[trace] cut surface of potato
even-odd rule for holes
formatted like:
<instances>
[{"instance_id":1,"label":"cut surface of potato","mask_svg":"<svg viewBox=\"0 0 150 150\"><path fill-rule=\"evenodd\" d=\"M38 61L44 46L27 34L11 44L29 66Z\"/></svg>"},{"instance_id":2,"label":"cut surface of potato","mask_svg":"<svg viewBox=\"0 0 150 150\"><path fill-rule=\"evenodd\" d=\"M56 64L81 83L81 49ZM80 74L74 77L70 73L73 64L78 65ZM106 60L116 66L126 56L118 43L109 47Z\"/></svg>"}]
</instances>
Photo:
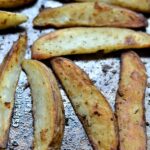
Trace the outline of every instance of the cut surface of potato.
<instances>
[{"instance_id":1,"label":"cut surface of potato","mask_svg":"<svg viewBox=\"0 0 150 150\"><path fill-rule=\"evenodd\" d=\"M131 9L132 10L133 10L146 13L150 13L150 1L148 0L141 0L143 1L139 0L99 0L97 1L102 2L115 5ZM87 2L94 2L98 0L76 0L74 1Z\"/></svg>"},{"instance_id":2,"label":"cut surface of potato","mask_svg":"<svg viewBox=\"0 0 150 150\"><path fill-rule=\"evenodd\" d=\"M27 21L27 17L24 15L17 13L8 12L4 11L0 11L0 30L8 28L14 27L22 23Z\"/></svg>"},{"instance_id":3,"label":"cut surface of potato","mask_svg":"<svg viewBox=\"0 0 150 150\"><path fill-rule=\"evenodd\" d=\"M61 82L67 94L68 95L73 107L85 130L91 143L94 150L117 150L118 138L117 139L116 125L116 121L111 108L109 104L102 94L100 92L93 84L87 75L78 67L69 60L64 58L56 58L51 60L52 67L55 73Z\"/></svg>"},{"instance_id":4,"label":"cut surface of potato","mask_svg":"<svg viewBox=\"0 0 150 150\"><path fill-rule=\"evenodd\" d=\"M129 29L115 28L110 28L106 27L98 28L79 27L77 28L71 28L58 30L54 32L52 32L41 37L34 42L32 48L32 58L37 59L44 59L56 56L66 55L79 54L83 54L94 53L98 51L103 51L104 53L108 53L114 51L121 50L119 49L138 48L143 48L150 47L150 35L147 34L142 32L137 32Z\"/></svg>"},{"instance_id":5,"label":"cut surface of potato","mask_svg":"<svg viewBox=\"0 0 150 150\"><path fill-rule=\"evenodd\" d=\"M146 18L142 15L126 9L117 7L110 5L105 4L96 2L89 2L85 3L76 3L65 5L61 7L55 8L47 8L41 11L37 17L35 18L33 22L34 26L47 27L47 26L62 27L83 26L97 26L126 27L136 28L141 27L147 26L147 22Z\"/></svg>"},{"instance_id":6,"label":"cut surface of potato","mask_svg":"<svg viewBox=\"0 0 150 150\"><path fill-rule=\"evenodd\" d=\"M146 133L145 129L146 129L145 123L144 96L146 85L147 77L145 68L140 59L138 55L134 52L127 52L122 55L121 73L120 77L121 79L119 84L119 88L117 93L116 102L116 114L118 119L119 135L119 140L120 150L146 150Z\"/></svg>"},{"instance_id":7,"label":"cut surface of potato","mask_svg":"<svg viewBox=\"0 0 150 150\"><path fill-rule=\"evenodd\" d=\"M29 4L33 3L35 0L0 0L0 8L6 9L9 8L13 8L24 7L28 5Z\"/></svg>"},{"instance_id":8,"label":"cut surface of potato","mask_svg":"<svg viewBox=\"0 0 150 150\"><path fill-rule=\"evenodd\" d=\"M30 84L32 97L33 99L33 107L34 127L34 142L33 149L36 150L59 150L60 148L63 136L64 128L64 111L61 97L59 89L55 78L50 69L40 62L35 60L24 60L22 66L27 75Z\"/></svg>"},{"instance_id":9,"label":"cut surface of potato","mask_svg":"<svg viewBox=\"0 0 150 150\"><path fill-rule=\"evenodd\" d=\"M1 65L0 70L0 148L6 148L8 139L9 131L10 126L11 122L12 111L14 106L14 98L17 84L21 70L21 65L22 61L24 58L26 47L27 42L27 38L26 34L22 35L21 35L16 43L15 42L12 48L5 58Z\"/></svg>"}]
</instances>

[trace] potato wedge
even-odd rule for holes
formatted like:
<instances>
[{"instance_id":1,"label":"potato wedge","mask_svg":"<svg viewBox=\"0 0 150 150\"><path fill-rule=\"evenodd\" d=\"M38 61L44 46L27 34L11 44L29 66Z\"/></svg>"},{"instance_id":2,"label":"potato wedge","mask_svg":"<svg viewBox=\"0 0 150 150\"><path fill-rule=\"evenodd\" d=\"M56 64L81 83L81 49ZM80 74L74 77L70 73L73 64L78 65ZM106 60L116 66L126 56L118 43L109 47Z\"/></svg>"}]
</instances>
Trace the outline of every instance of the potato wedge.
<instances>
[{"instance_id":1,"label":"potato wedge","mask_svg":"<svg viewBox=\"0 0 150 150\"><path fill-rule=\"evenodd\" d=\"M34 42L32 48L32 58L37 59L46 59L51 57L64 55L81 54L94 53L98 51L103 51L104 53L108 53L114 51L121 50L119 49L138 48L143 48L150 47L150 35L147 34L142 32L137 32L129 29L115 28L101 27L103 28L90 28L86 27L86 28L79 27L77 28L73 28L63 29L53 32L50 33L41 37Z\"/></svg>"},{"instance_id":2,"label":"potato wedge","mask_svg":"<svg viewBox=\"0 0 150 150\"><path fill-rule=\"evenodd\" d=\"M126 9L113 6L97 2L87 2L85 3L76 3L65 5L61 7L55 8L47 8L41 11L37 17L35 18L33 22L34 26L45 27L49 26L60 27L64 27L83 26L97 26L101 27L101 26L122 27L126 27L135 28L147 26L147 22L146 18L142 15Z\"/></svg>"},{"instance_id":3,"label":"potato wedge","mask_svg":"<svg viewBox=\"0 0 150 150\"><path fill-rule=\"evenodd\" d=\"M29 4L33 3L35 0L0 0L0 8L6 9L9 8L13 8L24 7L28 5Z\"/></svg>"},{"instance_id":4,"label":"potato wedge","mask_svg":"<svg viewBox=\"0 0 150 150\"><path fill-rule=\"evenodd\" d=\"M115 5L131 9L132 10L133 10L146 13L150 13L150 1L148 0L141 0L143 1L139 0L99 0L97 1L102 2ZM74 1L87 2L94 2L98 0L76 0Z\"/></svg>"},{"instance_id":5,"label":"potato wedge","mask_svg":"<svg viewBox=\"0 0 150 150\"><path fill-rule=\"evenodd\" d=\"M146 130L145 123L145 119L144 100L144 96L146 85L147 77L145 68L137 54L133 52L127 52L122 55L121 74L121 79L119 84L119 88L117 93L116 102L116 114L118 119L119 135L119 140L120 150L146 150L146 135L145 128Z\"/></svg>"},{"instance_id":6,"label":"potato wedge","mask_svg":"<svg viewBox=\"0 0 150 150\"><path fill-rule=\"evenodd\" d=\"M100 92L93 84L90 80L88 76L78 67L69 60L68 60L64 58L56 58L51 60L52 67L57 76L61 82L66 92L69 97L73 107L83 126L85 130L94 149L95 150L117 150L118 141L116 129L116 121L113 113L111 108L109 104L102 94Z\"/></svg>"},{"instance_id":7,"label":"potato wedge","mask_svg":"<svg viewBox=\"0 0 150 150\"><path fill-rule=\"evenodd\" d=\"M0 11L0 30L8 28L14 27L22 23L27 21L27 17L24 15L17 13L8 12L4 11Z\"/></svg>"},{"instance_id":8,"label":"potato wedge","mask_svg":"<svg viewBox=\"0 0 150 150\"><path fill-rule=\"evenodd\" d=\"M50 69L48 69L45 65L38 61L34 60L25 60L22 65L23 68L27 74L28 79L31 87L31 91L33 99L33 107L34 127L34 142L33 149L36 150L59 150L60 148L63 136L64 128L64 111L61 97L59 89L55 78Z\"/></svg>"},{"instance_id":9,"label":"potato wedge","mask_svg":"<svg viewBox=\"0 0 150 150\"><path fill-rule=\"evenodd\" d=\"M10 126L11 122L12 111L14 106L14 100L15 92L17 84L21 70L21 65L22 61L24 58L26 47L27 42L27 38L26 34L22 35L21 35L16 43L15 42L12 48L5 58L0 68L0 148L6 148L8 139L9 131Z\"/></svg>"}]
</instances>

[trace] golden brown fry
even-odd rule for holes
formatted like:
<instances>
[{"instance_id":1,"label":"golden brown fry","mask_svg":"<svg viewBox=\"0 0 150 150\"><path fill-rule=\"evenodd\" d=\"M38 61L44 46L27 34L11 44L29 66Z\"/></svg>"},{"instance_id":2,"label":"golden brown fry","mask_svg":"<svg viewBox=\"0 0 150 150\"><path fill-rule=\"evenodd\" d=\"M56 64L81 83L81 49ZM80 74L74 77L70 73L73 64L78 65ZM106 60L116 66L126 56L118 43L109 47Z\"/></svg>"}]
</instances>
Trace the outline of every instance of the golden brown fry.
<instances>
[{"instance_id":1,"label":"golden brown fry","mask_svg":"<svg viewBox=\"0 0 150 150\"><path fill-rule=\"evenodd\" d=\"M0 11L0 30L8 28L14 27L22 23L27 21L28 18L24 15L17 13L8 12L4 11Z\"/></svg>"},{"instance_id":2,"label":"golden brown fry","mask_svg":"<svg viewBox=\"0 0 150 150\"><path fill-rule=\"evenodd\" d=\"M6 148L8 139L9 131L11 120L12 112L14 105L14 98L17 84L21 70L21 65L22 61L24 58L26 47L27 42L27 38L26 34L22 35L21 35L16 43L14 43L13 47L5 58L0 68L0 148Z\"/></svg>"},{"instance_id":3,"label":"golden brown fry","mask_svg":"<svg viewBox=\"0 0 150 150\"><path fill-rule=\"evenodd\" d=\"M141 0L143 1L139 0L99 0L97 1L102 2L115 5L131 9L132 10L133 10L146 13L150 13L150 1L148 0ZM98 0L76 0L74 1L83 2L94 2Z\"/></svg>"},{"instance_id":4,"label":"golden brown fry","mask_svg":"<svg viewBox=\"0 0 150 150\"><path fill-rule=\"evenodd\" d=\"M146 138L145 125L144 96L146 85L147 76L146 75L146 70L139 57L136 53L132 52L127 52L122 55L121 74L121 78L118 91L117 93L116 104L116 114L118 119L119 133L119 140L120 150L146 150Z\"/></svg>"},{"instance_id":5,"label":"golden brown fry","mask_svg":"<svg viewBox=\"0 0 150 150\"><path fill-rule=\"evenodd\" d=\"M28 5L29 4L33 3L35 0L0 0L0 8L6 9L9 8L13 8L24 7Z\"/></svg>"},{"instance_id":6,"label":"golden brown fry","mask_svg":"<svg viewBox=\"0 0 150 150\"><path fill-rule=\"evenodd\" d=\"M84 28L81 27L77 28L73 28L63 29L53 32L50 33L41 37L35 41L32 47L32 58L37 59L44 59L56 56L67 55L77 54L81 54L94 53L98 51L103 51L104 53L108 53L114 51L121 50L119 49L138 48L143 48L150 47L150 35L147 34L142 32L137 32L129 29L115 28L110 28L106 27L100 28Z\"/></svg>"},{"instance_id":7,"label":"golden brown fry","mask_svg":"<svg viewBox=\"0 0 150 150\"><path fill-rule=\"evenodd\" d=\"M34 26L46 27L47 26L62 27L83 26L97 26L126 27L135 28L147 26L147 22L146 18L142 15L126 9L117 7L110 5L105 4L96 2L88 2L86 3L77 3L65 5L61 7L55 8L47 8L40 12L38 16L35 18L33 22Z\"/></svg>"},{"instance_id":8,"label":"golden brown fry","mask_svg":"<svg viewBox=\"0 0 150 150\"><path fill-rule=\"evenodd\" d=\"M87 134L92 145L95 150L117 150L118 140L116 130L116 121L111 108L107 101L97 88L96 88L90 80L88 76L78 67L69 60L68 60L64 58L56 58L51 61L51 63L54 70L54 71L61 82L66 92L69 97L72 104L76 113L83 125Z\"/></svg>"},{"instance_id":9,"label":"golden brown fry","mask_svg":"<svg viewBox=\"0 0 150 150\"><path fill-rule=\"evenodd\" d=\"M61 97L59 89L55 78L50 69L48 69L45 65L38 61L34 60L25 60L22 65L27 75L31 88L33 100L33 106L34 126L34 150L59 150L60 148L63 136L64 128L64 111Z\"/></svg>"}]
</instances>

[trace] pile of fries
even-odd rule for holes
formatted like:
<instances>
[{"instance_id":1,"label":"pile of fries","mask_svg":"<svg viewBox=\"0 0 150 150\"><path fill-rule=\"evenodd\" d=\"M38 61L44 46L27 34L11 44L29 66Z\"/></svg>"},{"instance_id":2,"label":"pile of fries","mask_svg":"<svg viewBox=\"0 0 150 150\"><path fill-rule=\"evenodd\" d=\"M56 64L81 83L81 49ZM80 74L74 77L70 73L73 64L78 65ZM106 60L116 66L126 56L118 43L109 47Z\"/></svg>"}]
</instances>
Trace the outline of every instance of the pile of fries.
<instances>
[{"instance_id":1,"label":"pile of fries","mask_svg":"<svg viewBox=\"0 0 150 150\"><path fill-rule=\"evenodd\" d=\"M94 150L147 150L147 144L144 102L145 90L147 86L147 80L146 69L139 56L133 50L145 48L150 48L150 35L146 33L136 30L144 28L148 25L147 18L142 13L150 13L150 1L144 0L140 6L140 0L101 0L97 1L93 0L76 0L79 2L64 5L56 8L47 8L43 10L37 15L33 21L33 27L44 28L54 27L58 30L49 33L38 38L32 45L31 49L32 55L32 59L24 59L27 46L27 33L21 34L8 53L0 66L0 149L7 149L8 138L15 98L14 97L16 88L21 70L25 71L30 85L33 102L34 134L33 150L59 150L63 139L65 122L64 108L62 99L56 78L57 77L62 85L76 113L84 128L90 142ZM121 65L119 87L116 96L115 113L105 97L96 87L87 74L70 60L59 56L86 54L96 53L100 51L104 54L111 53L120 50L128 50L122 53L121 60ZM15 27L24 22L28 19L24 14L5 11L0 11L0 30L4 30ZM0 0L0 8L6 10L12 8L19 8L36 2L32 0L19 0ZM49 62L49 66L39 61L45 59Z\"/></svg>"}]
</instances>

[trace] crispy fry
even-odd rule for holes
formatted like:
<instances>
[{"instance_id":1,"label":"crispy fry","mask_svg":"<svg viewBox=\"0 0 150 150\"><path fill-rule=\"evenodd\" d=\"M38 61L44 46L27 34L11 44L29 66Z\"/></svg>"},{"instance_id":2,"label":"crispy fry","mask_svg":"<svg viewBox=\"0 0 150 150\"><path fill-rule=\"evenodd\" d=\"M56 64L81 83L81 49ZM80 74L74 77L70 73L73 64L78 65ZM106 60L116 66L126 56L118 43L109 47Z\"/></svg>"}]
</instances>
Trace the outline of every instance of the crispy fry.
<instances>
[{"instance_id":1,"label":"crispy fry","mask_svg":"<svg viewBox=\"0 0 150 150\"><path fill-rule=\"evenodd\" d=\"M147 34L142 32L137 32L129 29L115 28L109 28L105 27L101 28L85 28L79 27L81 28L75 28L63 29L53 32L50 33L41 37L35 41L32 47L32 58L37 59L44 59L56 56L67 55L77 54L81 54L94 53L98 51L103 51L104 53L108 53L114 51L121 50L119 49L138 48L143 48L150 47L150 35Z\"/></svg>"},{"instance_id":2,"label":"crispy fry","mask_svg":"<svg viewBox=\"0 0 150 150\"><path fill-rule=\"evenodd\" d=\"M21 14L17 13L8 12L4 11L0 11L0 30L8 28L14 27L22 23L27 21L27 17Z\"/></svg>"},{"instance_id":3,"label":"crispy fry","mask_svg":"<svg viewBox=\"0 0 150 150\"><path fill-rule=\"evenodd\" d=\"M135 28L147 26L147 22L146 18L142 15L126 9L117 7L110 5L105 4L96 2L89 2L85 3L77 3L65 5L61 7L55 8L47 8L40 12L38 16L35 18L33 22L34 26L47 27L47 26L62 27L83 26L97 26L101 27L101 26L122 27L126 27Z\"/></svg>"},{"instance_id":4,"label":"crispy fry","mask_svg":"<svg viewBox=\"0 0 150 150\"><path fill-rule=\"evenodd\" d=\"M64 111L61 97L59 89L55 78L50 69L49 69L43 64L42 63L35 60L25 60L22 65L26 73L31 87L31 91L33 99L33 106L34 126L34 150L59 150L60 148L63 136L64 128Z\"/></svg>"},{"instance_id":5,"label":"crispy fry","mask_svg":"<svg viewBox=\"0 0 150 150\"><path fill-rule=\"evenodd\" d=\"M116 114L118 119L119 133L119 140L120 150L146 150L146 145L145 118L144 111L145 113L144 106L144 96L146 85L147 76L146 75L146 70L139 57L136 53L132 52L127 52L122 55L121 74L121 78L118 91L117 93L116 104Z\"/></svg>"},{"instance_id":6,"label":"crispy fry","mask_svg":"<svg viewBox=\"0 0 150 150\"><path fill-rule=\"evenodd\" d=\"M69 97L73 107L83 126L87 134L92 145L95 150L117 150L117 146L118 142L116 128L116 121L111 108L107 101L97 88L92 83L89 78L83 71L70 61L64 58L56 58L51 60L52 67L57 76L61 82L66 92Z\"/></svg>"},{"instance_id":7,"label":"crispy fry","mask_svg":"<svg viewBox=\"0 0 150 150\"><path fill-rule=\"evenodd\" d=\"M0 8L6 9L9 8L13 8L24 7L28 5L29 4L33 3L35 0L0 0Z\"/></svg>"},{"instance_id":8,"label":"crispy fry","mask_svg":"<svg viewBox=\"0 0 150 150\"><path fill-rule=\"evenodd\" d=\"M97 1L102 2L115 5L131 9L132 10L133 10L146 13L150 13L150 1L148 0L141 0L143 1L139 0L99 0ZM76 0L74 1L87 2L94 2L98 0Z\"/></svg>"},{"instance_id":9,"label":"crispy fry","mask_svg":"<svg viewBox=\"0 0 150 150\"><path fill-rule=\"evenodd\" d=\"M21 64L25 54L26 46L27 42L27 38L26 34L22 35L21 35L16 43L14 43L13 47L5 58L0 68L0 148L6 148L8 139L9 131L11 120L12 112L14 105L14 100L15 92L17 84L21 70Z\"/></svg>"}]
</instances>

